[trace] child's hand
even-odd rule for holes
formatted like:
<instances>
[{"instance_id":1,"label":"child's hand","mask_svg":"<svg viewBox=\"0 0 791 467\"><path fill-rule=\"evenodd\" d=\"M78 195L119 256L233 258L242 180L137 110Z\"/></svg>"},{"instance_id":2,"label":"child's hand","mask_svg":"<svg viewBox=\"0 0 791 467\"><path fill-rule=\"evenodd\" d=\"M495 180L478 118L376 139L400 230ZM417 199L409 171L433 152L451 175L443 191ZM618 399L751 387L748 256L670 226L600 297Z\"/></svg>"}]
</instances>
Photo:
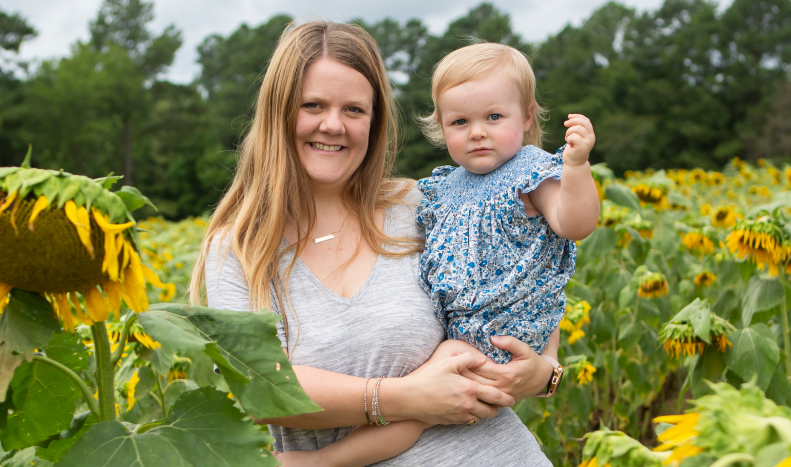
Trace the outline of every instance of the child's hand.
<instances>
[{"instance_id":1,"label":"child's hand","mask_svg":"<svg viewBox=\"0 0 791 467\"><path fill-rule=\"evenodd\" d=\"M285 467L315 467L330 466L331 464L327 463L319 451L299 451L279 452L275 451L273 453L278 462Z\"/></svg>"},{"instance_id":2,"label":"child's hand","mask_svg":"<svg viewBox=\"0 0 791 467\"><path fill-rule=\"evenodd\" d=\"M595 142L595 135L590 120L582 114L569 114L568 119L564 124L568 129L565 136L567 146L563 153L564 163L573 166L581 165L588 161L589 154Z\"/></svg>"}]
</instances>

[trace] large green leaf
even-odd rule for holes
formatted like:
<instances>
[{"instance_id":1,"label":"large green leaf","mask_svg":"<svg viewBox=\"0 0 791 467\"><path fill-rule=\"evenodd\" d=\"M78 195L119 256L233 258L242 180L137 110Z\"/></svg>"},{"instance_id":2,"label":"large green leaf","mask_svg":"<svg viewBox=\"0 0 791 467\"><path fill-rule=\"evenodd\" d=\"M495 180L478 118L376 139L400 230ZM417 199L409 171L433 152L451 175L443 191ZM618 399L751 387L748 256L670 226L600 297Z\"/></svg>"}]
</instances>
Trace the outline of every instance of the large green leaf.
<instances>
[{"instance_id":1,"label":"large green leaf","mask_svg":"<svg viewBox=\"0 0 791 467\"><path fill-rule=\"evenodd\" d=\"M53 466L53 462L36 457L36 447L31 447L17 452L11 457L4 460L0 463L0 467L49 467Z\"/></svg>"},{"instance_id":2,"label":"large green leaf","mask_svg":"<svg viewBox=\"0 0 791 467\"><path fill-rule=\"evenodd\" d=\"M619 205L639 211L641 209L639 199L636 194L627 187L619 184L613 184L605 187L605 193L608 199Z\"/></svg>"},{"instance_id":3,"label":"large green leaf","mask_svg":"<svg viewBox=\"0 0 791 467\"><path fill-rule=\"evenodd\" d=\"M31 361L34 355L35 349L42 347L48 342L54 333L60 331L60 323L54 314L50 303L38 294L17 289L12 289L9 302L0 316L0 402L4 401L6 392L15 370L24 361Z\"/></svg>"},{"instance_id":4,"label":"large green leaf","mask_svg":"<svg viewBox=\"0 0 791 467\"><path fill-rule=\"evenodd\" d=\"M58 462L61 458L81 437L89 428L97 423L96 417L90 412L83 412L73 418L67 430L63 430L60 434L60 438L49 443L46 448L38 448L36 454L43 459L54 462Z\"/></svg>"},{"instance_id":5,"label":"large green leaf","mask_svg":"<svg viewBox=\"0 0 791 467\"><path fill-rule=\"evenodd\" d=\"M616 246L616 235L613 229L601 226L595 228L593 232L584 240L580 243L580 251L587 257L592 258L597 258L609 253Z\"/></svg>"},{"instance_id":6,"label":"large green leaf","mask_svg":"<svg viewBox=\"0 0 791 467\"><path fill-rule=\"evenodd\" d=\"M780 354L774 335L768 326L762 323L757 323L751 327L735 331L728 336L733 345L724 355L726 365L741 378L746 381L757 374L757 384L762 390L766 390L778 365Z\"/></svg>"},{"instance_id":7,"label":"large green leaf","mask_svg":"<svg viewBox=\"0 0 791 467\"><path fill-rule=\"evenodd\" d=\"M174 466L195 467L240 466L261 467L278 465L277 461L264 448L271 441L270 437L236 408L226 394L207 387L183 394L177 401L167 418L146 431L146 424L133 431L118 421L107 421L92 426L63 457L59 463L58 467L151 467Z\"/></svg>"},{"instance_id":8,"label":"large green leaf","mask_svg":"<svg viewBox=\"0 0 791 467\"><path fill-rule=\"evenodd\" d=\"M233 394L249 414L257 418L273 418L321 410L303 391L276 335L275 324L280 317L272 313L248 313L235 311L217 310L205 307L171 304L152 305L150 312L139 314L139 321L149 335L163 344L181 351L202 350L217 363Z\"/></svg>"},{"instance_id":9,"label":"large green leaf","mask_svg":"<svg viewBox=\"0 0 791 467\"><path fill-rule=\"evenodd\" d=\"M785 291L783 285L775 278L770 278L757 276L753 276L748 282L747 289L741 303L742 305L742 320L744 328L749 326L755 313L769 309L780 304L785 296Z\"/></svg>"},{"instance_id":10,"label":"large green leaf","mask_svg":"<svg viewBox=\"0 0 791 467\"><path fill-rule=\"evenodd\" d=\"M714 382L715 383L720 381L726 368L722 353L715 346L707 345L702 354L698 357L690 375L690 387L693 393L693 397L698 398L709 393L710 388L704 381Z\"/></svg>"},{"instance_id":11,"label":"large green leaf","mask_svg":"<svg viewBox=\"0 0 791 467\"><path fill-rule=\"evenodd\" d=\"M148 205L156 210L157 209L151 201L136 188L127 185L123 187L115 193L124 203L128 211L133 211L143 207L144 205Z\"/></svg>"},{"instance_id":12,"label":"large green leaf","mask_svg":"<svg viewBox=\"0 0 791 467\"><path fill-rule=\"evenodd\" d=\"M75 407L74 403L82 394L74 382L58 369L39 361L26 362L17 370L11 383L15 412L8 416L6 429L0 438L5 449L21 449L44 440L68 428L73 416ZM78 337L65 333L55 335L43 350L48 357L61 363L75 371L79 371L88 368L89 353Z\"/></svg>"}]
</instances>

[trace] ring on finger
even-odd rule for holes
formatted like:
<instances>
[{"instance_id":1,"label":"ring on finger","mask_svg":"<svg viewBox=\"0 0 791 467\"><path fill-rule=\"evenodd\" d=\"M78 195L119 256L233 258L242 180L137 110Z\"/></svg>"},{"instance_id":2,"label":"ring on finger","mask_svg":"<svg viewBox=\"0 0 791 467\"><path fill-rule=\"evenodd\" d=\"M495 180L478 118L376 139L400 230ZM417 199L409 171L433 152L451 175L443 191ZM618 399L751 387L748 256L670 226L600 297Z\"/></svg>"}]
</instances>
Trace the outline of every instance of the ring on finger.
<instances>
[{"instance_id":1,"label":"ring on finger","mask_svg":"<svg viewBox=\"0 0 791 467\"><path fill-rule=\"evenodd\" d=\"M473 414L471 419L470 420L466 422L466 426L472 426L476 424L480 420L477 416Z\"/></svg>"}]
</instances>

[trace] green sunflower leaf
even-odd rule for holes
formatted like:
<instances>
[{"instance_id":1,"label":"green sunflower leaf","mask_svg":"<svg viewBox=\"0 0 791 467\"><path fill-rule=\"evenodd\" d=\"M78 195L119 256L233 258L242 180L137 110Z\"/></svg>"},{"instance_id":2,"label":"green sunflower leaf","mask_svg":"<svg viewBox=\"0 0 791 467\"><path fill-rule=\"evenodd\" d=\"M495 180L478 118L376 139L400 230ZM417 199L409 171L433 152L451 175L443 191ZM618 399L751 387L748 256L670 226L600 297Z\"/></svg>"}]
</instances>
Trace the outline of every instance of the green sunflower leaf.
<instances>
[{"instance_id":1,"label":"green sunflower leaf","mask_svg":"<svg viewBox=\"0 0 791 467\"><path fill-rule=\"evenodd\" d=\"M100 184L105 189L109 189L116 183L124 177L122 176L113 176L112 171L108 176L95 179L93 180Z\"/></svg>"},{"instance_id":2,"label":"green sunflower leaf","mask_svg":"<svg viewBox=\"0 0 791 467\"><path fill-rule=\"evenodd\" d=\"M257 418L271 418L317 411L322 409L310 400L299 385L297 379L276 335L275 323L281 318L277 315L269 312L251 313L213 309L206 307L161 303L152 306L150 311L139 315L139 323L154 340L180 351L202 350L218 365L234 396L248 413Z\"/></svg>"},{"instance_id":3,"label":"green sunflower leaf","mask_svg":"<svg viewBox=\"0 0 791 467\"><path fill-rule=\"evenodd\" d=\"M605 193L608 199L610 199L613 203L638 211L641 209L639 199L636 194L627 187L619 184L613 184L605 187Z\"/></svg>"},{"instance_id":4,"label":"green sunflower leaf","mask_svg":"<svg viewBox=\"0 0 791 467\"><path fill-rule=\"evenodd\" d=\"M128 211L134 211L146 205L150 206L156 210L157 209L151 201L136 188L129 186L124 186L122 189L114 193L124 202Z\"/></svg>"},{"instance_id":5,"label":"green sunflower leaf","mask_svg":"<svg viewBox=\"0 0 791 467\"><path fill-rule=\"evenodd\" d=\"M0 317L0 402L4 401L8 386L14 375L14 370L25 361L32 361L36 349L44 346L51 338L53 334L60 331L60 323L54 314L50 303L38 294L17 289L12 289L9 302Z\"/></svg>"},{"instance_id":6,"label":"green sunflower leaf","mask_svg":"<svg viewBox=\"0 0 791 467\"><path fill-rule=\"evenodd\" d=\"M4 179L6 177L11 174L18 172L22 168L18 167L0 167L0 180Z\"/></svg>"},{"instance_id":7,"label":"green sunflower leaf","mask_svg":"<svg viewBox=\"0 0 791 467\"><path fill-rule=\"evenodd\" d=\"M29 447L29 448L16 452L13 456L4 460L0 463L0 467L50 467L54 465L52 462L36 457L36 447Z\"/></svg>"},{"instance_id":8,"label":"green sunflower leaf","mask_svg":"<svg viewBox=\"0 0 791 467\"><path fill-rule=\"evenodd\" d=\"M785 291L783 285L775 278L770 278L757 276L753 276L748 283L746 292L742 300L742 322L744 327L750 326L755 313L773 308L781 303L785 297Z\"/></svg>"},{"instance_id":9,"label":"green sunflower leaf","mask_svg":"<svg viewBox=\"0 0 791 467\"><path fill-rule=\"evenodd\" d=\"M169 465L199 467L232 466L267 467L279 464L265 448L272 439L236 408L226 394L207 387L184 393L176 402L167 418L160 423L147 430L139 428L135 432L116 420L103 422L92 426L63 457L59 463L58 467L88 467L113 465L119 467L158 467Z\"/></svg>"},{"instance_id":10,"label":"green sunflower leaf","mask_svg":"<svg viewBox=\"0 0 791 467\"><path fill-rule=\"evenodd\" d=\"M58 462L62 457L82 436L89 428L97 423L96 417L89 411L78 414L72 419L68 429L61 431L60 438L49 443L46 448L38 448L36 454L38 457L54 462Z\"/></svg>"},{"instance_id":11,"label":"green sunflower leaf","mask_svg":"<svg viewBox=\"0 0 791 467\"><path fill-rule=\"evenodd\" d=\"M17 370L11 383L15 412L8 417L6 429L1 438L3 447L7 449L20 449L45 440L63 430L68 429L74 413L74 402L83 395L70 378L55 368L39 361L24 362ZM47 356L77 372L88 368L89 354L87 349L80 341L78 337L65 332L54 336L46 346L42 349Z\"/></svg>"},{"instance_id":12,"label":"green sunflower leaf","mask_svg":"<svg viewBox=\"0 0 791 467\"><path fill-rule=\"evenodd\" d=\"M778 365L780 357L780 352L776 342L774 334L765 323L757 323L751 327L734 331L727 338L733 345L724 355L726 366L746 382L757 373L757 385L765 392Z\"/></svg>"}]
</instances>

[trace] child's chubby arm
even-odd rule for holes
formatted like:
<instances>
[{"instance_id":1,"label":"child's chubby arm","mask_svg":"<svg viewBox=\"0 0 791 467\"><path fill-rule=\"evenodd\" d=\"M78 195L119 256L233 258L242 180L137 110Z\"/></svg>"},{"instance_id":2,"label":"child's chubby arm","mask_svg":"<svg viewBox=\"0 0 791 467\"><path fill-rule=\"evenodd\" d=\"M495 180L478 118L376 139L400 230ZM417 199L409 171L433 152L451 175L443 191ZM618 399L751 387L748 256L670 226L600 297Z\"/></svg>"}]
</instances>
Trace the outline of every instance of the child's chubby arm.
<instances>
[{"instance_id":1,"label":"child's chubby arm","mask_svg":"<svg viewBox=\"0 0 791 467\"><path fill-rule=\"evenodd\" d=\"M580 240L588 236L596 226L599 214L599 199L588 161L589 155L595 141L595 137L590 120L581 114L570 114L564 126L568 127L565 138L567 146L563 154L564 162L560 181L552 179L544 180L533 192L520 195L526 206L526 213L531 205L546 218L549 225L559 236L572 240Z\"/></svg>"}]
</instances>

